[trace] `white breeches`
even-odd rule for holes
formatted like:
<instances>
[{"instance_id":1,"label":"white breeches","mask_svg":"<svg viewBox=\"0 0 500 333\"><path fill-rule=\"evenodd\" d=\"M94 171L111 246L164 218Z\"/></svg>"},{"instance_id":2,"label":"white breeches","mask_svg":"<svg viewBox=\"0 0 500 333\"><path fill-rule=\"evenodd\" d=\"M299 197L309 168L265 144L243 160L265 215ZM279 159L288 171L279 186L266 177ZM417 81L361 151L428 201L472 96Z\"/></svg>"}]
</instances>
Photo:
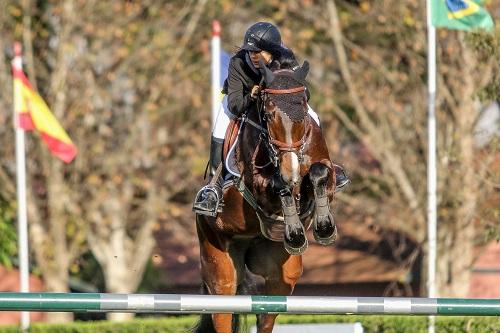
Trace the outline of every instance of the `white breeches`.
<instances>
[{"instance_id":1,"label":"white breeches","mask_svg":"<svg viewBox=\"0 0 500 333\"><path fill-rule=\"evenodd\" d=\"M227 95L225 95L222 101L217 117L216 117L212 133L212 136L219 139L224 139L226 131L230 121L230 119L234 118L234 114L233 116L228 109L227 99ZM320 125L319 117L313 109L308 105L308 113L315 122Z\"/></svg>"}]
</instances>

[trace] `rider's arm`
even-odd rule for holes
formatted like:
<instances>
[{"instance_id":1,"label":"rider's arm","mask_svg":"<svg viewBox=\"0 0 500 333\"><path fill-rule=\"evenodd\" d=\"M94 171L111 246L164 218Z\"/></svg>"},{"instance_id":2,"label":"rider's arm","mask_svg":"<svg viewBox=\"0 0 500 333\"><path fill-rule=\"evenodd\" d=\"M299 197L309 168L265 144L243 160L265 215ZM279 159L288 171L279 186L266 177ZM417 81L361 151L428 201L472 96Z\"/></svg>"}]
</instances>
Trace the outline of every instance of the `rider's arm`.
<instances>
[{"instance_id":1,"label":"rider's arm","mask_svg":"<svg viewBox=\"0 0 500 333\"><path fill-rule=\"evenodd\" d=\"M255 101L251 96L251 92L246 88L244 84L244 80L245 74L242 67L243 65L243 61L237 58L233 58L230 64L228 71L228 103L229 111L234 115L238 117L249 108L249 106Z\"/></svg>"}]
</instances>

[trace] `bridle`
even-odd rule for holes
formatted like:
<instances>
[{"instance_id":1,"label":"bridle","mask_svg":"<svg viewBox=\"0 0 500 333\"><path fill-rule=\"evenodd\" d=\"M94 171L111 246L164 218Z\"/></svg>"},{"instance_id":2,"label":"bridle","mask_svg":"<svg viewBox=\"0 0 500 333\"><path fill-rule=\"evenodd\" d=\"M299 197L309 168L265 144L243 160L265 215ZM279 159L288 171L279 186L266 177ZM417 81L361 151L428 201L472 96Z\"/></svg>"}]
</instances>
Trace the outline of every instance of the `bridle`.
<instances>
[{"instance_id":1,"label":"bridle","mask_svg":"<svg viewBox=\"0 0 500 333\"><path fill-rule=\"evenodd\" d=\"M280 155L287 152L294 152L297 156L300 162L302 162L304 154L305 144L311 128L310 117L306 113L304 120L306 121L304 133L300 140L290 143L283 142L272 137L269 131L261 131L261 138L266 144L271 154L271 159L275 167L277 167ZM304 92L306 88L303 86L286 89L275 89L267 88L261 91L261 104L259 110L259 118L261 121L261 127L264 128L262 123L268 121L268 115L265 109L265 105L268 95L277 94L290 94Z\"/></svg>"}]
</instances>

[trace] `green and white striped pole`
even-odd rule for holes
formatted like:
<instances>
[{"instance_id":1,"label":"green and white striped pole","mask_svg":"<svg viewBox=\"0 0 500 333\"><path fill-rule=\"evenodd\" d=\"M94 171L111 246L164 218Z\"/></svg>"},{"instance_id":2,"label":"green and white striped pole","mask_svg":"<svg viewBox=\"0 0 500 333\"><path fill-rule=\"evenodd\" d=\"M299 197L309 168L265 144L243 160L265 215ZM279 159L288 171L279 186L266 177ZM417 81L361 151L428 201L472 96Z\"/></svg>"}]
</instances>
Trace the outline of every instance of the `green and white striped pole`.
<instances>
[{"instance_id":1,"label":"green and white striped pole","mask_svg":"<svg viewBox=\"0 0 500 333\"><path fill-rule=\"evenodd\" d=\"M133 312L194 313L278 313L301 314L374 314L415 315L488 316L500 316L500 299L423 298L343 297L283 296L238 296L169 294L116 294L94 293L20 293L0 292L0 311L26 311L87 312Z\"/></svg>"}]
</instances>

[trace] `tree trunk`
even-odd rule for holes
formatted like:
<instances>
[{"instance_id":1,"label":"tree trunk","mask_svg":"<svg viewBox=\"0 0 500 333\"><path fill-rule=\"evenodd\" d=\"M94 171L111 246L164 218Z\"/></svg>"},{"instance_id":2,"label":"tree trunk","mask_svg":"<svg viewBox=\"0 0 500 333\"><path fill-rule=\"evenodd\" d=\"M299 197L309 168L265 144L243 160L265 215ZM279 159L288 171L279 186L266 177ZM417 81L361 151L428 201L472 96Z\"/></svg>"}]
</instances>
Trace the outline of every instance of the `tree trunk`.
<instances>
[{"instance_id":1,"label":"tree trunk","mask_svg":"<svg viewBox=\"0 0 500 333\"><path fill-rule=\"evenodd\" d=\"M50 292L69 292L68 283L68 274L67 265L61 264L63 265L54 265L59 268L43 274L44 279L45 289ZM46 316L47 322L52 323L60 323L69 322L73 321L74 314L70 312L48 312Z\"/></svg>"},{"instance_id":2,"label":"tree trunk","mask_svg":"<svg viewBox=\"0 0 500 333\"><path fill-rule=\"evenodd\" d=\"M106 292L127 294L135 292L140 284L149 255L145 257L138 256L138 249L134 246L130 246L132 244L122 232L114 232L111 236L112 240L108 245L110 246L104 250L109 254L113 253L115 255L107 255L103 261L101 256L100 264L102 265L106 287ZM122 321L134 318L134 313L109 313L107 316L108 320L117 321ZM146 248L151 247L147 244L143 244ZM129 246L125 246L127 243Z\"/></svg>"},{"instance_id":3,"label":"tree trunk","mask_svg":"<svg viewBox=\"0 0 500 333\"><path fill-rule=\"evenodd\" d=\"M125 294L132 293L136 290L135 286L130 285L130 277L131 273L129 268L124 260L117 260L104 273L106 285L106 291L112 293L121 293ZM124 321L132 319L136 315L133 313L107 313L107 319L111 321Z\"/></svg>"},{"instance_id":4,"label":"tree trunk","mask_svg":"<svg viewBox=\"0 0 500 333\"><path fill-rule=\"evenodd\" d=\"M103 269L107 293L132 293L136 291L142 279L148 259L155 244L153 236L153 218L148 218L152 212L146 208L151 207L152 199L144 203L147 212L146 217L139 229L134 232L135 238L130 237L126 232L127 228L128 216L118 193L114 192L109 200L103 205L98 205L103 213L94 215L93 222L96 226L95 232L89 232L88 239L91 250ZM108 320L124 320L132 318L134 314L127 314L109 313ZM121 193L125 197L121 199L129 198L130 193L126 187ZM107 228L102 220L109 221Z\"/></svg>"},{"instance_id":5,"label":"tree trunk","mask_svg":"<svg viewBox=\"0 0 500 333\"><path fill-rule=\"evenodd\" d=\"M67 219L61 198L64 194L61 187L61 171L57 164L53 164L51 176L47 181L48 196L47 203L50 218L46 220L42 217L41 209L35 204L35 197L31 191L27 192L30 197L29 204L29 225L31 252L34 253L37 265L41 271L46 291L51 292L69 292L69 266L74 257L74 255L68 246L68 240L66 232L66 223ZM73 313L47 313L47 320L50 322L65 322L72 321L73 317Z\"/></svg>"},{"instance_id":6,"label":"tree trunk","mask_svg":"<svg viewBox=\"0 0 500 333\"><path fill-rule=\"evenodd\" d=\"M451 214L445 222L437 225L442 229L441 236L442 240L440 253L438 257L438 290L439 296L448 297L466 297L469 291L472 263L473 265L475 231L474 224L474 213L476 209L479 193L479 180L476 174L473 128L477 112L474 105L473 97L475 89L472 70L472 66L463 66L463 70L456 72L460 79L461 100L458 102L459 108L453 113L456 120L456 128L455 133L459 133L459 136L454 138L456 150L451 156L456 158L456 170L450 172L455 172L455 181L451 184L450 192L454 199ZM463 40L463 33L459 34L459 43L464 64L474 63L472 52L465 44Z\"/></svg>"},{"instance_id":7,"label":"tree trunk","mask_svg":"<svg viewBox=\"0 0 500 333\"><path fill-rule=\"evenodd\" d=\"M469 291L471 271L471 266L473 258L474 232L474 228L473 223L458 223L454 230L448 230L449 232L445 238L439 253L438 260L437 288L439 297L466 297Z\"/></svg>"}]
</instances>

